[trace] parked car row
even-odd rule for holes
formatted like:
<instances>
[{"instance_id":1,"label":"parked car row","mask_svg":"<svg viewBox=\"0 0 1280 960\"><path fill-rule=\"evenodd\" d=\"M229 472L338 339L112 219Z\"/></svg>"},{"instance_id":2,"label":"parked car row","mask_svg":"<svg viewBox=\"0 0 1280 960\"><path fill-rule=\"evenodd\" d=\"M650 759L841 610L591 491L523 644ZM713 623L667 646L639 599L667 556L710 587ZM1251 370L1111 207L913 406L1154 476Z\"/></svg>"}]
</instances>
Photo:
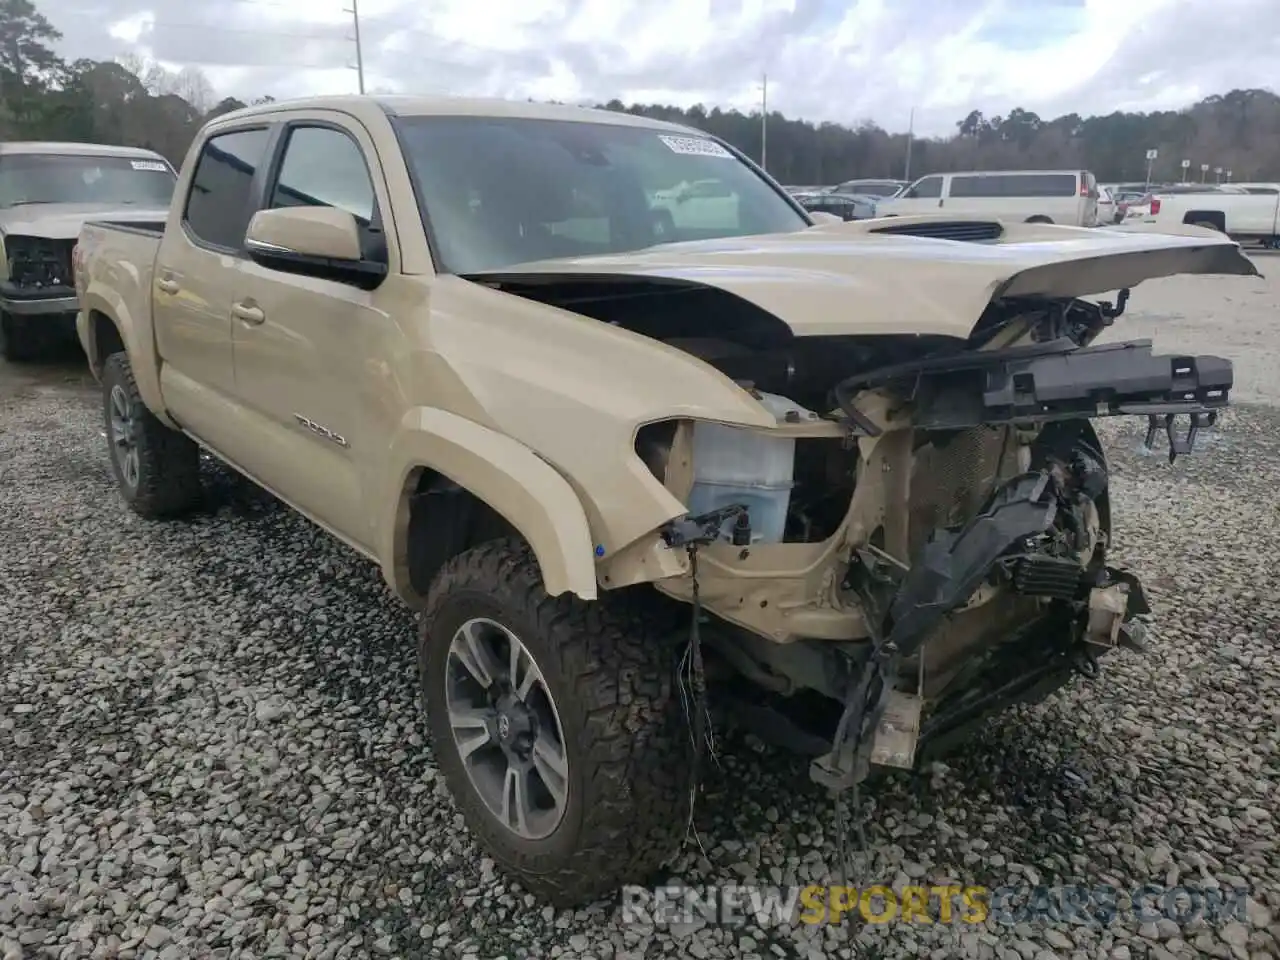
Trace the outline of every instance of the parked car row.
<instances>
[{"instance_id":1,"label":"parked car row","mask_svg":"<svg viewBox=\"0 0 1280 960\"><path fill-rule=\"evenodd\" d=\"M912 182L883 179L850 180L831 188L788 188L809 211L832 212L847 220L944 212L961 216L993 216L1005 220L1087 226L1106 226L1124 223L1165 223L1196 224L1221 231L1244 242L1258 242L1269 247L1280 247L1280 183L1184 184L1153 186L1146 184L1101 185L1090 171L1060 170L1017 170L1013 171L964 171L928 174ZM1188 197L1210 198L1197 202Z\"/></svg>"}]
</instances>

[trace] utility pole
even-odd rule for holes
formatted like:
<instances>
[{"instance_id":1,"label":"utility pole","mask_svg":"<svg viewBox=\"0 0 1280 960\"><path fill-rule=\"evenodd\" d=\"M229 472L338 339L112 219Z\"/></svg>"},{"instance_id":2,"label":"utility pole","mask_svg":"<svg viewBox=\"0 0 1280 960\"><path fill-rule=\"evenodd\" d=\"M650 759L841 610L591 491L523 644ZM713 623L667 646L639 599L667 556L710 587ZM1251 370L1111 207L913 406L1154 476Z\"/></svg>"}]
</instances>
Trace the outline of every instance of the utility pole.
<instances>
[{"instance_id":1,"label":"utility pole","mask_svg":"<svg viewBox=\"0 0 1280 960\"><path fill-rule=\"evenodd\" d=\"M767 171L767 73L762 75L762 107L761 130L762 141L761 158L761 169Z\"/></svg>"},{"instance_id":2,"label":"utility pole","mask_svg":"<svg viewBox=\"0 0 1280 960\"><path fill-rule=\"evenodd\" d=\"M914 107L912 107L910 112L909 121L909 126L906 149L906 153L904 175L904 180L910 181L911 177L910 173L914 123Z\"/></svg>"},{"instance_id":3,"label":"utility pole","mask_svg":"<svg viewBox=\"0 0 1280 960\"><path fill-rule=\"evenodd\" d=\"M364 73L358 7L358 0L351 0L352 7L343 9L352 15L354 28L354 40L356 52L356 69L358 76L358 88L361 95L365 93Z\"/></svg>"}]
</instances>

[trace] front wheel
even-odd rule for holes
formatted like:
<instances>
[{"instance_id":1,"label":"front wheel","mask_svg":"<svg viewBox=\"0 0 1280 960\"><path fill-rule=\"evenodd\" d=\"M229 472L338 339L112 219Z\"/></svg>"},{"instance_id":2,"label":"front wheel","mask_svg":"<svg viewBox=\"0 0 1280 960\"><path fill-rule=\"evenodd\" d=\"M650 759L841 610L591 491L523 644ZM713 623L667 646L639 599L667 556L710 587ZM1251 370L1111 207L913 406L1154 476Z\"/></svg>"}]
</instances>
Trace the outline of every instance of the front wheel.
<instances>
[{"instance_id":1,"label":"front wheel","mask_svg":"<svg viewBox=\"0 0 1280 960\"><path fill-rule=\"evenodd\" d=\"M192 509L201 499L202 491L199 475L199 448L189 437L164 425L147 408L139 393L127 355L119 351L105 361L102 377L104 416L112 473L125 500L134 512L148 519L159 519L180 515Z\"/></svg>"},{"instance_id":2,"label":"front wheel","mask_svg":"<svg viewBox=\"0 0 1280 960\"><path fill-rule=\"evenodd\" d=\"M675 693L675 654L665 619L638 594L588 604L571 596L549 597L544 591L532 551L520 541L500 539L454 557L436 577L428 597L419 644L419 669L434 751L449 788L472 833L490 856L532 893L557 906L577 906L612 894L623 884L643 881L678 850L692 802L691 739Z\"/></svg>"}]
</instances>

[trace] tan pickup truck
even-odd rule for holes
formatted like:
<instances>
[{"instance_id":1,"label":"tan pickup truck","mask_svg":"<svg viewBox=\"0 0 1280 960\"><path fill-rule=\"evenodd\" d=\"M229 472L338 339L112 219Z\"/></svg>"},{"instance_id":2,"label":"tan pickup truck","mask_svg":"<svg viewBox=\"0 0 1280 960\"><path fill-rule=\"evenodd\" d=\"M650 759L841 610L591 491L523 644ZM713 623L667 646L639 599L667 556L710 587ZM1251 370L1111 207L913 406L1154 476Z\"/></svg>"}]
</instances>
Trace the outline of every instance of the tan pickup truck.
<instances>
[{"instance_id":1,"label":"tan pickup truck","mask_svg":"<svg viewBox=\"0 0 1280 960\"><path fill-rule=\"evenodd\" d=\"M77 303L72 282L72 249L85 220L106 218L118 222L163 220L177 176L167 160L150 150L83 143L0 142L0 357L14 362L32 359L44 345L61 339L74 340Z\"/></svg>"},{"instance_id":2,"label":"tan pickup truck","mask_svg":"<svg viewBox=\"0 0 1280 960\"><path fill-rule=\"evenodd\" d=\"M1178 273L1256 274L1234 242L1193 229L1184 236L928 216L820 224L737 150L698 131L623 114L524 103L371 97L318 99L250 108L211 121L190 149L164 229L89 223L78 245L79 334L101 386L112 466L124 498L143 517L177 517L201 501L198 446L209 451L381 566L388 583L422 614L418 653L435 757L480 845L528 888L558 903L579 903L641 879L679 848L709 741L707 703L812 757L811 776L837 792L861 782L872 768L906 767L1010 703L1048 693L1119 644L1139 648L1146 607L1137 577L1107 565L1111 518L1106 460L1090 417L1138 415L1179 454L1229 400L1231 363L1212 357L1160 357L1147 341L1091 346L1141 280ZM716 203L676 217L678 185L713 181ZM1115 303L1080 298L1120 289Z\"/></svg>"}]
</instances>

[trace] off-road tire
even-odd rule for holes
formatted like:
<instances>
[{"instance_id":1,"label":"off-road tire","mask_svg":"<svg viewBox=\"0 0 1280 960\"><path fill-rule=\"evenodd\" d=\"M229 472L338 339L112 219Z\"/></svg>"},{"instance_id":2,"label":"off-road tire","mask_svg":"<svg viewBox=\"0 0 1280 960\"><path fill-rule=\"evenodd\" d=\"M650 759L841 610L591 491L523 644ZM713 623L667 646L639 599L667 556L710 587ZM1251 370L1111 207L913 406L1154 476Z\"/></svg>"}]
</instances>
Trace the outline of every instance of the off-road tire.
<instances>
[{"instance_id":1,"label":"off-road tire","mask_svg":"<svg viewBox=\"0 0 1280 960\"><path fill-rule=\"evenodd\" d=\"M678 850L688 823L693 784L691 739L676 685L678 621L648 592L625 593L589 603L569 595L547 596L533 554L520 539L507 539L489 542L458 555L441 569L428 592L419 641L419 673L436 760L473 836L506 873L534 895L558 907L577 906L610 896L627 883L643 883ZM545 840L524 840L508 830L490 812L468 779L451 730L444 695L450 641L461 624L480 615L510 628L534 657L558 707L570 772L564 820Z\"/></svg>"},{"instance_id":2,"label":"off-road tire","mask_svg":"<svg viewBox=\"0 0 1280 960\"><path fill-rule=\"evenodd\" d=\"M134 512L147 519L169 519L187 514L202 501L202 490L199 471L199 448L190 438L160 422L148 409L141 397L126 354L118 351L108 357L104 364L102 376L103 409L111 470L123 497ZM118 386L122 388L132 407L132 416L136 418L136 441L138 454L139 478L136 490L130 489L111 446L111 393Z\"/></svg>"},{"instance_id":3,"label":"off-road tire","mask_svg":"<svg viewBox=\"0 0 1280 960\"><path fill-rule=\"evenodd\" d=\"M38 352L38 342L26 321L22 318L0 312L0 357L7 361L15 363L28 362L37 358Z\"/></svg>"}]
</instances>

